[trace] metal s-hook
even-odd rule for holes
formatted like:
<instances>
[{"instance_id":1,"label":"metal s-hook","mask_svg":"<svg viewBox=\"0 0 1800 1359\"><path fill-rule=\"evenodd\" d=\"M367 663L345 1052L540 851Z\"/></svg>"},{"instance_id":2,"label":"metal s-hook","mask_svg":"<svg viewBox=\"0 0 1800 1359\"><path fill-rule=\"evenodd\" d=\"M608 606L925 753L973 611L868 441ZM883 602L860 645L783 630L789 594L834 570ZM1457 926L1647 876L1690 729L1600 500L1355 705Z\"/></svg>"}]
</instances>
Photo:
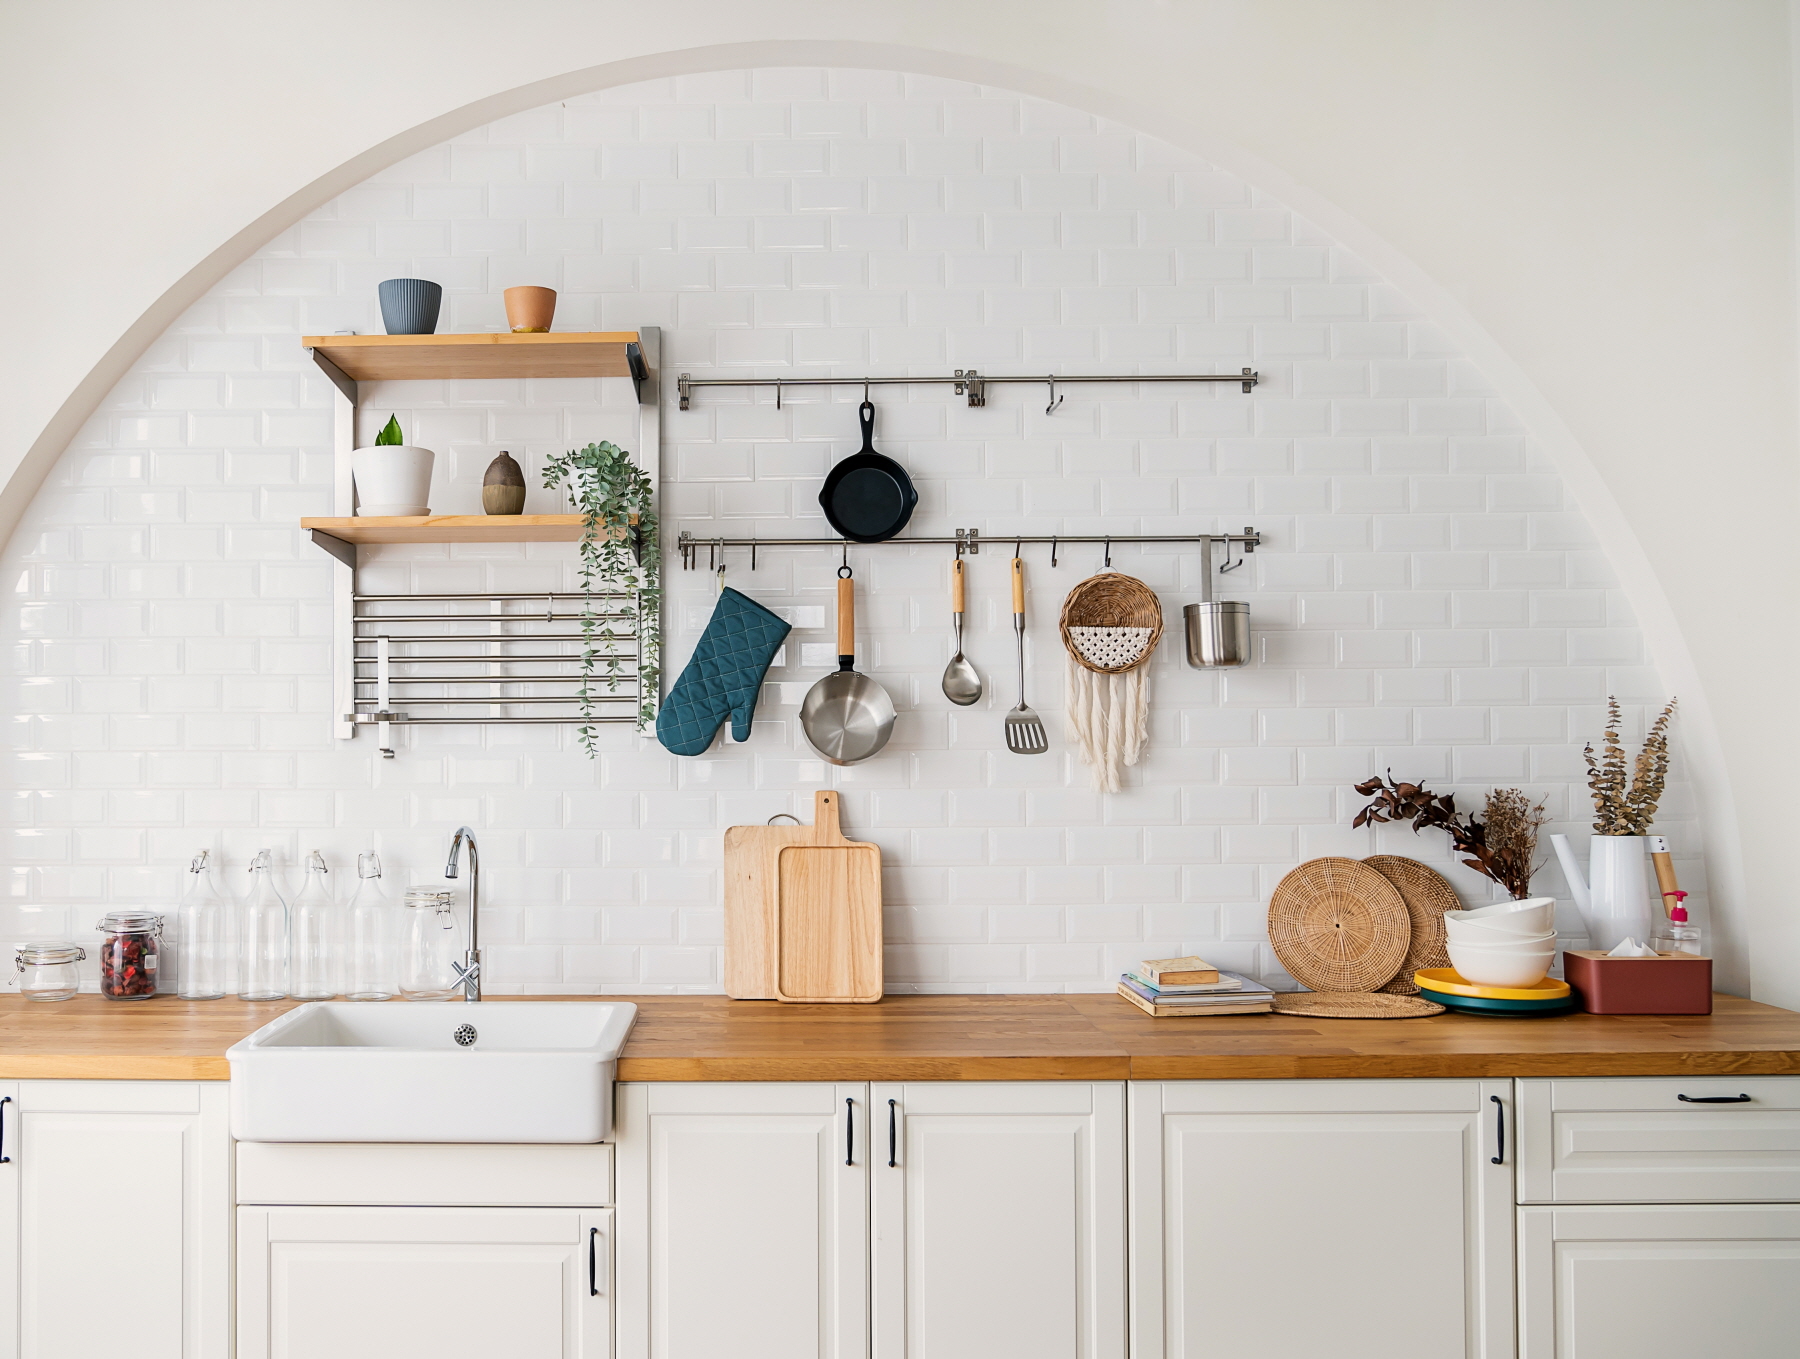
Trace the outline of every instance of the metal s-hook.
<instances>
[{"instance_id":1,"label":"metal s-hook","mask_svg":"<svg viewBox=\"0 0 1800 1359\"><path fill-rule=\"evenodd\" d=\"M1058 396L1055 389L1055 380L1052 376L1048 381L1050 400L1045 409L1045 415L1052 414L1057 407L1062 403L1063 398Z\"/></svg>"},{"instance_id":2,"label":"metal s-hook","mask_svg":"<svg viewBox=\"0 0 1800 1359\"><path fill-rule=\"evenodd\" d=\"M722 560L717 569L715 593L716 597L721 596L726 586L726 566Z\"/></svg>"},{"instance_id":3,"label":"metal s-hook","mask_svg":"<svg viewBox=\"0 0 1800 1359\"><path fill-rule=\"evenodd\" d=\"M774 381L777 395L776 406L778 411L782 410L783 402L783 379L777 377Z\"/></svg>"},{"instance_id":4,"label":"metal s-hook","mask_svg":"<svg viewBox=\"0 0 1800 1359\"><path fill-rule=\"evenodd\" d=\"M848 565L848 540L844 540L842 544L842 564L839 573L840 578L850 574L850 569Z\"/></svg>"},{"instance_id":5,"label":"metal s-hook","mask_svg":"<svg viewBox=\"0 0 1800 1359\"><path fill-rule=\"evenodd\" d=\"M1104 568L1110 570L1112 567L1112 563L1110 545L1110 536L1106 536L1104 546Z\"/></svg>"},{"instance_id":6,"label":"metal s-hook","mask_svg":"<svg viewBox=\"0 0 1800 1359\"><path fill-rule=\"evenodd\" d=\"M1241 555L1235 563L1231 561L1231 552L1233 540L1229 534L1223 536L1226 552L1225 563L1218 568L1221 574L1240 568L1244 565L1244 559Z\"/></svg>"},{"instance_id":7,"label":"metal s-hook","mask_svg":"<svg viewBox=\"0 0 1800 1359\"><path fill-rule=\"evenodd\" d=\"M1055 569L1058 565L1058 545L1057 538L1054 534L1051 539L1052 550L1051 561L1051 566Z\"/></svg>"},{"instance_id":8,"label":"metal s-hook","mask_svg":"<svg viewBox=\"0 0 1800 1359\"><path fill-rule=\"evenodd\" d=\"M870 404L870 385L869 380L865 379L864 389L863 404Z\"/></svg>"}]
</instances>

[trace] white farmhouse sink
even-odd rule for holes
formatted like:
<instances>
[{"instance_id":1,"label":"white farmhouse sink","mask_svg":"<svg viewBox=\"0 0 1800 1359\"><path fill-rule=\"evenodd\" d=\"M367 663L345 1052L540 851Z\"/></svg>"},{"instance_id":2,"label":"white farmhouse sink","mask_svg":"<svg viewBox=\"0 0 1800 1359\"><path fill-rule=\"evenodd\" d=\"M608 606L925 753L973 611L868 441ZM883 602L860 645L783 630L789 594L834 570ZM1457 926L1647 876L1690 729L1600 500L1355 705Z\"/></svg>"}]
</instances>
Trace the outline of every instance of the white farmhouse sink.
<instances>
[{"instance_id":1,"label":"white farmhouse sink","mask_svg":"<svg viewBox=\"0 0 1800 1359\"><path fill-rule=\"evenodd\" d=\"M634 1004L613 1002L507 1002L476 1003L314 1002L275 1019L229 1049L232 1134L240 1141L288 1142L595 1143L610 1135L616 1059L636 1016Z\"/></svg>"}]
</instances>

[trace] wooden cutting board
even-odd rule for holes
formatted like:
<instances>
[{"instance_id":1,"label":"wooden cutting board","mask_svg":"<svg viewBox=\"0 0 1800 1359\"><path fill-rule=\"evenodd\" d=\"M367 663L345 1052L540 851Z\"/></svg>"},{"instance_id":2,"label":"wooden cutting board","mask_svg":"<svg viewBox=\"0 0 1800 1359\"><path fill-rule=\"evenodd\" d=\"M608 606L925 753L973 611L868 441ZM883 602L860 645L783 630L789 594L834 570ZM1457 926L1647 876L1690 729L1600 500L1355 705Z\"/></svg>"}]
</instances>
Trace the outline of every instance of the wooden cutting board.
<instances>
[{"instance_id":1,"label":"wooden cutting board","mask_svg":"<svg viewBox=\"0 0 1800 1359\"><path fill-rule=\"evenodd\" d=\"M841 834L838 793L820 790L815 796L815 825L731 826L724 835L724 989L730 998L862 1002L879 999L882 989L879 854L876 846L847 841ZM789 885L788 939L795 952L788 965L788 986L782 984L783 853L791 847L820 851L785 864ZM820 905L835 899L846 903L842 911Z\"/></svg>"}]
</instances>

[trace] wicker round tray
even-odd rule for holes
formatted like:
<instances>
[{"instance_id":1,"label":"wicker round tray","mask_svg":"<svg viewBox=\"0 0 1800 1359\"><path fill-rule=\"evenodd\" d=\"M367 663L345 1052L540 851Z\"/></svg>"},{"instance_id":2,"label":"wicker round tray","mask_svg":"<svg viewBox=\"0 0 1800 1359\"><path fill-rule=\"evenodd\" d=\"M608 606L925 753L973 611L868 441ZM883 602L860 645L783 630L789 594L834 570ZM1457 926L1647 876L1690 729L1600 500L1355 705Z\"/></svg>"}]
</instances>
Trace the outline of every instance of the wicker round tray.
<instances>
[{"instance_id":1,"label":"wicker round tray","mask_svg":"<svg viewBox=\"0 0 1800 1359\"><path fill-rule=\"evenodd\" d=\"M1459 897L1448 881L1424 864L1401 856L1381 855L1364 858L1363 863L1381 873L1400 893L1410 916L1411 942L1401 969L1382 989L1390 993L1415 994L1420 991L1413 974L1420 969L1448 967L1447 934L1443 919L1446 912L1464 909Z\"/></svg>"},{"instance_id":2,"label":"wicker round tray","mask_svg":"<svg viewBox=\"0 0 1800 1359\"><path fill-rule=\"evenodd\" d=\"M1400 892L1380 873L1351 858L1326 857L1303 863L1280 880L1267 911L1270 941L1285 970L1313 991L1373 992L1393 979L1406 958L1411 936L1410 916Z\"/></svg>"},{"instance_id":3,"label":"wicker round tray","mask_svg":"<svg viewBox=\"0 0 1800 1359\"><path fill-rule=\"evenodd\" d=\"M1059 632L1069 654L1084 668L1100 673L1126 673L1146 663L1155 650L1163 631L1163 616L1157 595L1143 582L1122 573L1107 571L1076 584L1064 601L1059 618ZM1127 663L1113 666L1096 665L1081 654L1071 638L1071 628L1119 628L1150 629L1150 636L1141 653Z\"/></svg>"},{"instance_id":4,"label":"wicker round tray","mask_svg":"<svg viewBox=\"0 0 1800 1359\"><path fill-rule=\"evenodd\" d=\"M1445 1006L1413 996L1384 993L1331 992L1276 993L1273 1002L1274 1013L1303 1016L1351 1019L1398 1019L1429 1016L1445 1012Z\"/></svg>"}]
</instances>

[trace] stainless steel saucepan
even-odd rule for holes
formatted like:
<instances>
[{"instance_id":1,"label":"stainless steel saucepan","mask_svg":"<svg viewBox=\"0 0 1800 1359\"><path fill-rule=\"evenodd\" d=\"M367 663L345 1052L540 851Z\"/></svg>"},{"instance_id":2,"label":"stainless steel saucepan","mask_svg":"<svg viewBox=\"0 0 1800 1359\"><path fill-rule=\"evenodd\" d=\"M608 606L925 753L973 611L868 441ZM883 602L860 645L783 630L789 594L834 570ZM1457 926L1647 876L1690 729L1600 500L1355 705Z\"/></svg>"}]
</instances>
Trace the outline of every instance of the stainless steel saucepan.
<instances>
[{"instance_id":1,"label":"stainless steel saucepan","mask_svg":"<svg viewBox=\"0 0 1800 1359\"><path fill-rule=\"evenodd\" d=\"M892 699L878 682L854 669L854 591L852 571L847 565L839 570L837 631L838 637L839 670L819 680L806 695L801 712L802 727L810 743L826 761L838 765L852 765L877 754L889 740L896 717Z\"/></svg>"}]
</instances>

